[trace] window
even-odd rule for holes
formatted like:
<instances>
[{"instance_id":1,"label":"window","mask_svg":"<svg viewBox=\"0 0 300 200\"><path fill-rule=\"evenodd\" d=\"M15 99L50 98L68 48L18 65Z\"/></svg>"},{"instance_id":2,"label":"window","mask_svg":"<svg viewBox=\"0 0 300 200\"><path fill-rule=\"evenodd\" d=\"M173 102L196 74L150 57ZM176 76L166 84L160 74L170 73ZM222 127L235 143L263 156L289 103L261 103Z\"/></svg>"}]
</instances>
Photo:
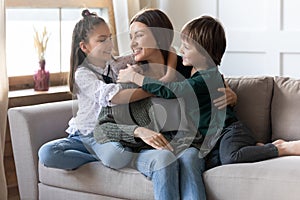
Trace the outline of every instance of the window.
<instances>
[{"instance_id":1,"label":"window","mask_svg":"<svg viewBox=\"0 0 300 200\"><path fill-rule=\"evenodd\" d=\"M42 32L45 26L50 35L45 56L46 64L46 69L50 71L50 85L62 85L67 83L67 73L69 69L69 63L72 32L76 22L80 19L83 8L87 7L90 11L95 12L106 20L111 26L112 34L115 34L113 11L111 0L66 0L59 2L48 0L7 0L6 7L6 54L7 70L9 78L10 90L27 88L31 88L33 84L32 74L39 68L37 52L34 47L33 37L35 28L38 32Z\"/></svg>"}]
</instances>

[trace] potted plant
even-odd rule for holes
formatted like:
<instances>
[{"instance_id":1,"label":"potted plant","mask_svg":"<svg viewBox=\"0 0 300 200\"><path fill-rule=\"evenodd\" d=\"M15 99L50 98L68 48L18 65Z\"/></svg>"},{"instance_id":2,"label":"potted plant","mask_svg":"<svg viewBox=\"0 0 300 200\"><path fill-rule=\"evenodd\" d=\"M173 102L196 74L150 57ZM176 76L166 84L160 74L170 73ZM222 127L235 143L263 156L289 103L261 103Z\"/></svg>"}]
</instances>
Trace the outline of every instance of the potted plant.
<instances>
[{"instance_id":1,"label":"potted plant","mask_svg":"<svg viewBox=\"0 0 300 200\"><path fill-rule=\"evenodd\" d=\"M46 63L45 58L45 54L49 37L49 35L47 32L46 27L44 27L44 29L41 35L40 35L36 29L34 29L35 34L34 35L34 45L36 50L37 50L39 62L39 68L35 74L34 75L34 90L37 91L48 91L49 87L50 79L50 75L48 70L45 70L45 65Z\"/></svg>"}]
</instances>

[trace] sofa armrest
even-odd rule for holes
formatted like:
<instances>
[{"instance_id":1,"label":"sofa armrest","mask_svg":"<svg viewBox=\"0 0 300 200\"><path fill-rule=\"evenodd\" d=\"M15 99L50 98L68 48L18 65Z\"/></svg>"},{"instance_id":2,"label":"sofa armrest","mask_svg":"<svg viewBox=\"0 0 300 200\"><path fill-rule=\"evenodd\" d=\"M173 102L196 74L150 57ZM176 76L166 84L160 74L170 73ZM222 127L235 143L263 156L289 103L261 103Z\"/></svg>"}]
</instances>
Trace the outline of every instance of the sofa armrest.
<instances>
[{"instance_id":1,"label":"sofa armrest","mask_svg":"<svg viewBox=\"0 0 300 200\"><path fill-rule=\"evenodd\" d=\"M10 108L8 111L8 117L13 150L19 189L21 199L38 199L38 151L41 145L49 141L66 136L65 131L68 125L68 122L72 116L72 111L76 101L69 100L71 101L66 101L28 106Z\"/></svg>"}]
</instances>

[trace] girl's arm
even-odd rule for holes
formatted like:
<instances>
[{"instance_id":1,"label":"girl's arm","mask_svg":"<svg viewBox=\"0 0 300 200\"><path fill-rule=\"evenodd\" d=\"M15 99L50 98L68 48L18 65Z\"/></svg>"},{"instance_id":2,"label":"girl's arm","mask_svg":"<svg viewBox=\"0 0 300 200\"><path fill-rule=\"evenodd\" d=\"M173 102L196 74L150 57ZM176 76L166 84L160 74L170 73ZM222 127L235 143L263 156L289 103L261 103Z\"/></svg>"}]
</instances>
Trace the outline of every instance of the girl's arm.
<instances>
[{"instance_id":1,"label":"girl's arm","mask_svg":"<svg viewBox=\"0 0 300 200\"><path fill-rule=\"evenodd\" d=\"M133 89L123 89L118 92L118 93L113 96L110 102L114 104L126 104L132 102L138 101L142 99L144 99L148 97L153 96L153 95L147 92L140 88L135 88Z\"/></svg>"}]
</instances>

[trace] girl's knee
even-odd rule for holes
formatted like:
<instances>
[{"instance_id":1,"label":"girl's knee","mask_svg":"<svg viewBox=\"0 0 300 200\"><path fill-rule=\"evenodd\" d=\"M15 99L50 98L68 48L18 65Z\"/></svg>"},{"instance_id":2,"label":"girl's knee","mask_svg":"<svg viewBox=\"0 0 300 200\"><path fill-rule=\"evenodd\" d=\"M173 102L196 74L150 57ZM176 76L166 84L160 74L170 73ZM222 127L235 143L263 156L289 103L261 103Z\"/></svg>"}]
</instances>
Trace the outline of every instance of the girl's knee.
<instances>
[{"instance_id":1,"label":"girl's knee","mask_svg":"<svg viewBox=\"0 0 300 200\"><path fill-rule=\"evenodd\" d=\"M55 166L59 163L65 159L64 150L65 152L65 146L68 145L66 140L60 140L58 141L53 141L43 144L40 148L38 152L38 155L40 163L44 164L43 165L51 167L51 166Z\"/></svg>"},{"instance_id":2,"label":"girl's knee","mask_svg":"<svg viewBox=\"0 0 300 200\"><path fill-rule=\"evenodd\" d=\"M39 150L38 153L39 161L43 164L47 166L50 161L51 163L53 159L57 157L57 155L55 155L59 152L56 149L55 145L52 143L47 143L43 145L42 145Z\"/></svg>"}]
</instances>

